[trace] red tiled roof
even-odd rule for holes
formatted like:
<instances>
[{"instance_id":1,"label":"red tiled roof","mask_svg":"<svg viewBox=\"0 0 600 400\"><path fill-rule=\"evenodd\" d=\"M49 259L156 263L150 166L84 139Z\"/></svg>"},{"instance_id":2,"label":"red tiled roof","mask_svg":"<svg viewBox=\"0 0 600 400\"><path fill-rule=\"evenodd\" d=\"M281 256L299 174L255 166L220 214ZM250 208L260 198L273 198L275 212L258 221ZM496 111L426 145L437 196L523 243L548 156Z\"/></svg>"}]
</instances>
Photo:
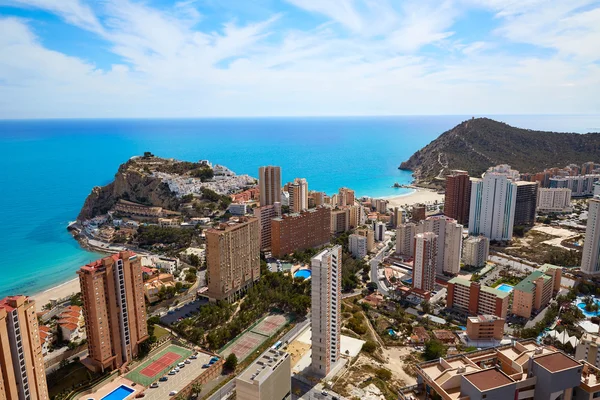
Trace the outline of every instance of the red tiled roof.
<instances>
[{"instance_id":1,"label":"red tiled roof","mask_svg":"<svg viewBox=\"0 0 600 400\"><path fill-rule=\"evenodd\" d=\"M75 318L79 318L81 314L77 311L66 311L60 314L60 318L71 318L71 317Z\"/></svg>"},{"instance_id":2,"label":"red tiled roof","mask_svg":"<svg viewBox=\"0 0 600 400\"><path fill-rule=\"evenodd\" d=\"M78 329L78 325L73 323L66 323L62 324L59 324L61 328L63 328L67 329L71 331L74 331Z\"/></svg>"},{"instance_id":3,"label":"red tiled roof","mask_svg":"<svg viewBox=\"0 0 600 400\"><path fill-rule=\"evenodd\" d=\"M66 318L61 318L58 322L59 325L66 323L78 324L80 319L72 317L68 317Z\"/></svg>"}]
</instances>

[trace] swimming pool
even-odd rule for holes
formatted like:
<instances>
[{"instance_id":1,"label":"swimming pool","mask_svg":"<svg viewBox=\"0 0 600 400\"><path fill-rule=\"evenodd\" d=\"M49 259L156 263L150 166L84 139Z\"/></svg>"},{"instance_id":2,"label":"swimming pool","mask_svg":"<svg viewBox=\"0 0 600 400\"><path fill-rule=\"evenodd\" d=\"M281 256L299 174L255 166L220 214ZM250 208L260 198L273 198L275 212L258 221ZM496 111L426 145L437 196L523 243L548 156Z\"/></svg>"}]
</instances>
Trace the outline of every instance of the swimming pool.
<instances>
[{"instance_id":1,"label":"swimming pool","mask_svg":"<svg viewBox=\"0 0 600 400\"><path fill-rule=\"evenodd\" d=\"M498 290L509 293L513 291L513 286L504 283L495 288Z\"/></svg>"},{"instance_id":2,"label":"swimming pool","mask_svg":"<svg viewBox=\"0 0 600 400\"><path fill-rule=\"evenodd\" d=\"M311 277L311 271L306 269L301 269L294 273L294 278L298 278L307 279Z\"/></svg>"},{"instance_id":3,"label":"swimming pool","mask_svg":"<svg viewBox=\"0 0 600 400\"><path fill-rule=\"evenodd\" d=\"M583 313L586 317L592 317L599 316L600 314L600 309L597 311L589 312L585 310L585 303L583 302L581 302L577 304L577 306ZM600 300L596 299L594 299L594 303L600 306Z\"/></svg>"},{"instance_id":4,"label":"swimming pool","mask_svg":"<svg viewBox=\"0 0 600 400\"><path fill-rule=\"evenodd\" d=\"M124 385L121 385L107 395L101 398L103 399L100 400L121 400L125 399L129 396L135 392L135 390Z\"/></svg>"}]
</instances>

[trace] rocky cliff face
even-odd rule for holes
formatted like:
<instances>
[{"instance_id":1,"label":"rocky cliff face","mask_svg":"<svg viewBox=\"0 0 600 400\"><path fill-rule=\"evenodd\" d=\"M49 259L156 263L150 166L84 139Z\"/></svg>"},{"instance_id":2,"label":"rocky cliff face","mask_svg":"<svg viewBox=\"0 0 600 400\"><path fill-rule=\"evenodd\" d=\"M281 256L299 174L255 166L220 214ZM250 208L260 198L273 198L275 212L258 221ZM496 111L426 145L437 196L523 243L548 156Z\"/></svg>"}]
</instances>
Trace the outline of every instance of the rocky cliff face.
<instances>
[{"instance_id":1,"label":"rocky cliff face","mask_svg":"<svg viewBox=\"0 0 600 400\"><path fill-rule=\"evenodd\" d=\"M161 207L172 210L176 210L179 205L179 201L174 194L169 188L167 184L136 167L135 163L130 161L120 166L113 182L105 186L99 187L94 187L86 199L77 219L81 221L95 217L95 216L104 214L112 208L119 199L124 199L143 204Z\"/></svg>"},{"instance_id":2,"label":"rocky cliff face","mask_svg":"<svg viewBox=\"0 0 600 400\"><path fill-rule=\"evenodd\" d=\"M535 131L513 127L504 123L485 118L467 120L441 135L428 145L411 156L409 160L401 163L400 169L413 171L413 175L418 183L434 182L443 178L451 169L460 169L468 171L471 176L479 176L491 166L507 163L520 172L538 172L551 167L563 167L571 163L580 164L589 161L600 162L600 134L596 133L584 134Z\"/></svg>"}]
</instances>

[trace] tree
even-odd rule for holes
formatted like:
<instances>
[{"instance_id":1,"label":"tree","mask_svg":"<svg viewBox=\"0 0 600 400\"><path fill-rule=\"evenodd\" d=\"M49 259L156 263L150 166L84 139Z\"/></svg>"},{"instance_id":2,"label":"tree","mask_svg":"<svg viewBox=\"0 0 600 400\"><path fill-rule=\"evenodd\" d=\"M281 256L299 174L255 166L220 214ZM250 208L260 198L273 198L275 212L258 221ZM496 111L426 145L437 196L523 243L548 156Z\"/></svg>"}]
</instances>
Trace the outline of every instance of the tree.
<instances>
[{"instance_id":1,"label":"tree","mask_svg":"<svg viewBox=\"0 0 600 400\"><path fill-rule=\"evenodd\" d=\"M192 254L189 256L190 262L190 263L192 266L197 267L200 265L200 259L196 254Z\"/></svg>"},{"instance_id":2,"label":"tree","mask_svg":"<svg viewBox=\"0 0 600 400\"><path fill-rule=\"evenodd\" d=\"M238 362L237 356L233 353L231 353L226 359L225 363L224 364L224 368L229 371L233 372L237 366Z\"/></svg>"},{"instance_id":3,"label":"tree","mask_svg":"<svg viewBox=\"0 0 600 400\"><path fill-rule=\"evenodd\" d=\"M362 351L366 352L371 354L374 353L377 348L377 344L374 342L369 340L365 342L362 347Z\"/></svg>"},{"instance_id":4,"label":"tree","mask_svg":"<svg viewBox=\"0 0 600 400\"><path fill-rule=\"evenodd\" d=\"M380 379L384 381L389 381L392 377L392 372L384 368L379 368L376 372L376 376Z\"/></svg>"},{"instance_id":5,"label":"tree","mask_svg":"<svg viewBox=\"0 0 600 400\"><path fill-rule=\"evenodd\" d=\"M428 314L432 312L432 308L430 302L427 300L421 303L421 305L422 309L425 314Z\"/></svg>"},{"instance_id":6,"label":"tree","mask_svg":"<svg viewBox=\"0 0 600 400\"><path fill-rule=\"evenodd\" d=\"M191 390L193 394L198 395L201 393L202 389L202 384L198 382L193 384Z\"/></svg>"},{"instance_id":7,"label":"tree","mask_svg":"<svg viewBox=\"0 0 600 400\"><path fill-rule=\"evenodd\" d=\"M367 289L371 292L375 292L373 291L377 290L377 284L374 282L369 282L367 285Z\"/></svg>"},{"instance_id":8,"label":"tree","mask_svg":"<svg viewBox=\"0 0 600 400\"><path fill-rule=\"evenodd\" d=\"M425 348L423 356L428 361L436 359L445 356L446 350L444 346L440 341L434 339L426 342L425 344Z\"/></svg>"}]
</instances>

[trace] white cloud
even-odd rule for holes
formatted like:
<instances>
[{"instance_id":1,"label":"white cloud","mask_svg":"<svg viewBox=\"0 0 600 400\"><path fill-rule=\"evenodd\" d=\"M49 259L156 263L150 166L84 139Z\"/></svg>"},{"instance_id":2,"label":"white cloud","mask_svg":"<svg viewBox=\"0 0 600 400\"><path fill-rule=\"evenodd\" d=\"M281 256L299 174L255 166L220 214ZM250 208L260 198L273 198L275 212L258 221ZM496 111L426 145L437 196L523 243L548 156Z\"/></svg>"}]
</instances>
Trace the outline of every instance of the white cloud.
<instances>
[{"instance_id":1,"label":"white cloud","mask_svg":"<svg viewBox=\"0 0 600 400\"><path fill-rule=\"evenodd\" d=\"M409 0L399 3L375 0L341 0L335 1L287 0L298 7L297 12L322 15L329 22L302 29L285 28L295 15L272 12L269 17L243 23L229 18L217 29L204 29L206 20L200 5L206 2L181 1L170 7L155 8L133 0L105 0L93 10L81 0L18 0L21 4L55 13L69 23L94 32L110 43L110 50L124 61L101 70L90 62L44 47L32 28L34 21L0 17L0 118L29 117L176 117L250 115L484 114L489 113L582 113L599 111L595 98L600 85L600 67L598 63L600 9L580 0L574 5L543 8L544 0L503 1L497 0L447 0L443 2ZM484 40L467 40L456 35L455 25L472 6L492 11L500 27ZM516 41L555 52L545 57L510 53L510 45Z\"/></svg>"}]
</instances>

